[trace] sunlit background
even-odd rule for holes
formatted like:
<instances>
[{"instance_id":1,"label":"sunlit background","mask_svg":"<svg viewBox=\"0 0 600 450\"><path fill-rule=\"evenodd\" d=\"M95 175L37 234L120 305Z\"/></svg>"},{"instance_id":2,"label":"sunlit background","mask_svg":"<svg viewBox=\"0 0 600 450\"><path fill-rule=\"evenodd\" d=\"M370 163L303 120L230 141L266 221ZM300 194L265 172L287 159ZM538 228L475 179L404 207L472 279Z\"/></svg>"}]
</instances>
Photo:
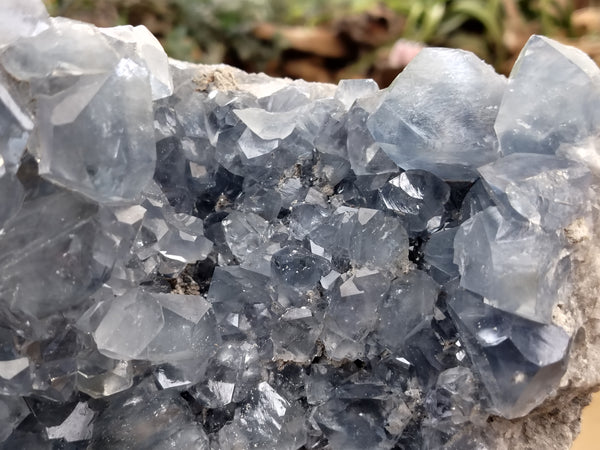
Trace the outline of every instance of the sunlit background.
<instances>
[{"instance_id":1,"label":"sunlit background","mask_svg":"<svg viewBox=\"0 0 600 450\"><path fill-rule=\"evenodd\" d=\"M394 0L385 2L370 0L44 0L52 14L76 18L103 26L122 24L145 25L158 37L171 57L205 63L225 62L249 71L263 71L274 76L287 76L314 81L335 82L343 78L372 77L384 88L418 51L420 44L461 48L472 51L491 64L501 73L509 72L519 51L532 33L541 33L580 48L600 63L600 0Z\"/></svg>"}]
</instances>

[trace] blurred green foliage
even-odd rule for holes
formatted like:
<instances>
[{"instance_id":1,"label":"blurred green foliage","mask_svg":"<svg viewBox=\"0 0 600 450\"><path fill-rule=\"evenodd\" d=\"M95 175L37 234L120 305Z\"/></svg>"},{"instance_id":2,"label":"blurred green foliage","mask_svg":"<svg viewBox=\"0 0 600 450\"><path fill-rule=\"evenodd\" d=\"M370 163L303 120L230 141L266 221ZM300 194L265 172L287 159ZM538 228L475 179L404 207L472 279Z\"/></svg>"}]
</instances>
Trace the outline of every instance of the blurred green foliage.
<instances>
[{"instance_id":1,"label":"blurred green foliage","mask_svg":"<svg viewBox=\"0 0 600 450\"><path fill-rule=\"evenodd\" d=\"M519 15L516 19L533 31L549 35L571 36L573 32L570 21L575 0L390 0L386 2L374 0L130 0L45 0L52 14L79 17L94 21L94 15L113 14L115 23L145 23L160 38L168 53L175 58L212 63L226 61L234 64L238 62L260 71L268 61L275 59L283 47L282 41L264 42L254 37L252 32L256 24L267 22L276 24L309 26L329 24L348 16L372 10L382 3L404 21L402 29L388 44L399 37L433 45L462 47L474 51L500 69L508 55L505 40L507 5L512 5Z\"/></svg>"},{"instance_id":2,"label":"blurred green foliage","mask_svg":"<svg viewBox=\"0 0 600 450\"><path fill-rule=\"evenodd\" d=\"M473 35L473 39L482 40L493 50L496 59L504 58L503 43L503 17L501 0L423 0L417 1L399 0L395 9L406 17L406 22L403 34L405 38L435 45L446 45L458 36L464 43L469 40L467 33ZM479 50L478 54L485 51L480 48L471 48L468 50ZM480 42L476 42L474 46L479 46Z\"/></svg>"},{"instance_id":3,"label":"blurred green foliage","mask_svg":"<svg viewBox=\"0 0 600 450\"><path fill-rule=\"evenodd\" d=\"M527 13L532 20L537 20L538 16L541 27L540 32L546 35L565 34L570 36L574 35L570 20L571 15L574 9L574 1L539 0L534 2L524 2L530 7Z\"/></svg>"}]
</instances>

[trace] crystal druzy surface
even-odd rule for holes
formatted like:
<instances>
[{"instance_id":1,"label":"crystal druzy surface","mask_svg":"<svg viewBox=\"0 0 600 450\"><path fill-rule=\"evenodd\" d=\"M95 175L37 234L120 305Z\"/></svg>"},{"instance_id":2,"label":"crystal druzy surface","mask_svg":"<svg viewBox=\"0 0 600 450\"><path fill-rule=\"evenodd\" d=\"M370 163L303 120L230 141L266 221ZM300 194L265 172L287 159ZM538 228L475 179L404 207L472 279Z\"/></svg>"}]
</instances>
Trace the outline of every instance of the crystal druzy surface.
<instances>
[{"instance_id":1,"label":"crystal druzy surface","mask_svg":"<svg viewBox=\"0 0 600 450\"><path fill-rule=\"evenodd\" d=\"M508 80L469 52L425 48L387 90L368 80L346 80L336 86L278 80L224 68L208 68L169 60L155 38L143 27L100 28L61 18L49 18L39 0L4 1L0 9L0 439L4 448L351 449L486 448L486 419L494 414L512 419L527 414L556 390L566 367L572 336L551 321L553 308L568 297L570 262L564 227L589 217L599 168L596 149L600 132L600 70L581 52L536 35L529 40Z\"/></svg>"}]
</instances>

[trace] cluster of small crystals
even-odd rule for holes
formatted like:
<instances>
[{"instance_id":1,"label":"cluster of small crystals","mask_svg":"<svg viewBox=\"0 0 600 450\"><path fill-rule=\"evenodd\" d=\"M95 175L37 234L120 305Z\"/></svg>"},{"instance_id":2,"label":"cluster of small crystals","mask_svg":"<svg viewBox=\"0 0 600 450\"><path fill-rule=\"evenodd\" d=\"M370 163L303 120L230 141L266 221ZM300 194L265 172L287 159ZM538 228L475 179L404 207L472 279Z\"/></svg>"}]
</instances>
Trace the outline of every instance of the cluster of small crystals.
<instances>
[{"instance_id":1,"label":"cluster of small crystals","mask_svg":"<svg viewBox=\"0 0 600 450\"><path fill-rule=\"evenodd\" d=\"M552 308L567 295L570 268L564 227L589 216L599 165L596 147L600 133L600 70L581 52L536 35L529 40L508 80L467 51L425 48L387 90L368 80L347 80L335 86L278 80L224 68L206 68L169 60L155 38L143 27L99 28L62 18L50 19L40 0L3 0L0 10L0 441L3 448L352 449L485 448L485 421L491 414L512 418L527 414L557 388L565 367L571 337L552 322Z\"/></svg>"}]
</instances>

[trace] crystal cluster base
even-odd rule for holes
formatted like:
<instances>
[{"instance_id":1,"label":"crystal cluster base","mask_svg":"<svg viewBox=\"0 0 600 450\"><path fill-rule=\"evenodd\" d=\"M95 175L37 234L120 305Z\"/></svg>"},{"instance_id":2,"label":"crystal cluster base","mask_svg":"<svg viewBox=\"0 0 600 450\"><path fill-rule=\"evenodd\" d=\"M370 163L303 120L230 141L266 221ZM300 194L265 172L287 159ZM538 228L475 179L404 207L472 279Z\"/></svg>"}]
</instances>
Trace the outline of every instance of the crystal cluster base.
<instances>
[{"instance_id":1,"label":"crystal cluster base","mask_svg":"<svg viewBox=\"0 0 600 450\"><path fill-rule=\"evenodd\" d=\"M40 0L7 0L0 7L0 444L5 448L350 449L493 448L487 425L492 418L521 418L558 391L576 333L553 322L555 309L566 306L572 286L571 248L564 231L572 222L592 220L600 170L600 69L581 52L540 36L531 37L508 80L468 51L424 48L388 89L380 90L372 80L344 80L337 86L273 79L220 67L207 68L168 59L159 43L144 27L100 28L62 18L49 18Z\"/></svg>"}]
</instances>

